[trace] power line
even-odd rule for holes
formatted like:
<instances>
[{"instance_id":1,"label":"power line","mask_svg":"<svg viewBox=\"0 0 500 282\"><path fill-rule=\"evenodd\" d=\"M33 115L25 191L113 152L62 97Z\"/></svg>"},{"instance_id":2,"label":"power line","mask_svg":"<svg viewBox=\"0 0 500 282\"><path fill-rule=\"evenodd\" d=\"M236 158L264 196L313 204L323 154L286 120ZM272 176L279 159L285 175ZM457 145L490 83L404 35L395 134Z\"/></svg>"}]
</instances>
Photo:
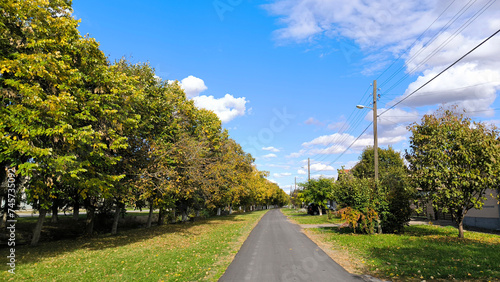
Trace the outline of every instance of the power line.
<instances>
[{"instance_id":1,"label":"power line","mask_svg":"<svg viewBox=\"0 0 500 282\"><path fill-rule=\"evenodd\" d=\"M337 133L341 134L345 133L347 135L351 135L352 132L356 130L362 121L363 117L364 117L363 113L359 111L354 108L353 110L342 126L337 132ZM347 140L348 136L342 136L337 140L332 140L326 144L322 145L328 148L334 143L341 144ZM367 95L368 91L371 87L371 85L369 85L360 99L358 104L366 104L367 102L366 100L371 96ZM310 158L318 162L325 160L328 156L324 154L317 153ZM313 149L309 149L302 154L306 154ZM340 146L339 144L334 146ZM352 122L351 120L352 117Z\"/></svg>"},{"instance_id":2,"label":"power line","mask_svg":"<svg viewBox=\"0 0 500 282\"><path fill-rule=\"evenodd\" d=\"M393 89L407 78L419 68L429 61L430 59L440 51L454 39L466 28L488 9L497 0L491 0L483 6L480 10L475 13L473 17L470 18L464 23L451 35L444 41L433 51L423 59L420 63L415 66L409 71L393 85L386 91L389 91ZM430 45L422 49L416 54L411 58L414 58ZM413 60L411 59L405 63L407 65Z\"/></svg>"},{"instance_id":3,"label":"power line","mask_svg":"<svg viewBox=\"0 0 500 282\"><path fill-rule=\"evenodd\" d=\"M425 34L446 12L457 0L453 0L440 14L420 35L403 53L401 53L399 57L381 74L378 76L380 77L392 67L396 62L400 58L412 48ZM444 26L441 29L437 34L425 44L429 44L433 42L442 31L448 28L464 14L477 0L470 0L465 6L461 8L459 12ZM327 144L323 145L328 149L330 147L333 147L329 149L335 149L339 147L346 141L349 136L340 136L339 140L333 139ZM350 127L356 129L362 120L364 115L361 111L360 114L356 114L354 118L357 125ZM317 152L313 158L316 159L317 155L322 156L316 160L320 162L329 157L325 154L318 153ZM428 45L426 47L422 48L419 52L413 56L410 60L411 61L416 58L418 54L428 47ZM397 70L386 82L390 81L401 69L405 68L403 67L399 70ZM346 120L346 124L348 123L350 118L353 114L351 113L350 117ZM340 133L345 132L342 130L337 131ZM337 143L337 145L331 146L333 143ZM364 97L367 91L365 91ZM313 149L309 149L310 152ZM360 104L366 104L366 100L365 103Z\"/></svg>"},{"instance_id":4,"label":"power line","mask_svg":"<svg viewBox=\"0 0 500 282\"><path fill-rule=\"evenodd\" d=\"M378 116L382 115L391 109L392 109L410 97L434 80L454 66L459 62L470 54L477 49L496 35L500 32L500 29L494 33L484 40L479 44L465 54L460 58L454 62L438 74L408 95L387 109Z\"/></svg>"},{"instance_id":5,"label":"power line","mask_svg":"<svg viewBox=\"0 0 500 282\"><path fill-rule=\"evenodd\" d=\"M373 122L370 122L370 123L362 132L345 150L333 161L327 164L328 165L335 163L335 162L339 159L353 146L356 141L358 141L361 136L372 126ZM317 170L316 172L325 171L323 170Z\"/></svg>"},{"instance_id":6,"label":"power line","mask_svg":"<svg viewBox=\"0 0 500 282\"><path fill-rule=\"evenodd\" d=\"M382 88L399 73L410 63L416 59L418 55L419 55L431 45L438 37L442 32L446 30L462 16L477 0L471 0L461 8L439 31L425 43L422 45L423 47L406 61L404 65L397 70L387 79L380 84ZM402 80L408 76L407 74L394 85L398 85ZM419 66L423 63L421 63L417 66ZM391 89L395 87L393 86Z\"/></svg>"},{"instance_id":7,"label":"power line","mask_svg":"<svg viewBox=\"0 0 500 282\"><path fill-rule=\"evenodd\" d=\"M423 36L438 20L456 1L457 0L453 0L441 13L425 30L421 33L419 37L417 37L413 43L409 46L392 62L390 66L383 71L376 79L377 80L384 74L405 54L420 40ZM400 71L396 71L396 73L398 72Z\"/></svg>"}]
</instances>

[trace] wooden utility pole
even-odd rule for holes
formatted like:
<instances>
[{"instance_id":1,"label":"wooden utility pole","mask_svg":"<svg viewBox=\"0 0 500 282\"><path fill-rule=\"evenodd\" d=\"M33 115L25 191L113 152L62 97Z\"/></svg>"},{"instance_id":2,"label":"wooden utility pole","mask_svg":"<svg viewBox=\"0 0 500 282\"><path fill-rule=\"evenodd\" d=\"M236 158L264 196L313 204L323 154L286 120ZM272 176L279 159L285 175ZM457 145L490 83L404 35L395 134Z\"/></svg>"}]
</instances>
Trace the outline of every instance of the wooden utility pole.
<instances>
[{"instance_id":1,"label":"wooden utility pole","mask_svg":"<svg viewBox=\"0 0 500 282\"><path fill-rule=\"evenodd\" d=\"M378 171L378 142L377 121L377 82L378 81L374 80L373 85L373 122L374 142L374 174L375 183L377 183L379 174Z\"/></svg>"},{"instance_id":2,"label":"wooden utility pole","mask_svg":"<svg viewBox=\"0 0 500 282\"><path fill-rule=\"evenodd\" d=\"M310 158L308 158L308 182L310 179Z\"/></svg>"},{"instance_id":3,"label":"wooden utility pole","mask_svg":"<svg viewBox=\"0 0 500 282\"><path fill-rule=\"evenodd\" d=\"M374 80L373 85L373 122L374 144L374 172L375 188L377 193L378 177L379 176L378 169L378 142L377 121L377 88L377 82L378 81ZM378 224L378 233L382 235L382 230L380 216L377 220Z\"/></svg>"}]
</instances>

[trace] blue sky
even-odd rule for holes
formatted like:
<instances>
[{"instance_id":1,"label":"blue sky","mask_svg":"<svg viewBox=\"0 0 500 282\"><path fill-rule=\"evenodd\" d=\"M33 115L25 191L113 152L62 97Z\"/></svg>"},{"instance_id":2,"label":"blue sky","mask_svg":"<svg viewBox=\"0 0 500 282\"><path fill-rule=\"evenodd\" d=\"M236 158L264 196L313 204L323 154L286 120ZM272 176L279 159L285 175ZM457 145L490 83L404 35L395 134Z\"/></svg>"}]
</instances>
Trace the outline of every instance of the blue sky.
<instances>
[{"instance_id":1,"label":"blue sky","mask_svg":"<svg viewBox=\"0 0 500 282\"><path fill-rule=\"evenodd\" d=\"M370 105L373 80L377 79L381 97L378 103L379 114L410 93L500 28L500 4L490 0L415 1L376 0L372 1L344 0L199 0L115 1L73 0L75 18L81 19L80 32L95 38L111 61L124 57L134 63L148 61L162 79L179 81L188 95L198 106L215 110L233 138L255 157L258 169L270 171L270 179L288 192L296 176L299 183L306 180L307 158L311 159L311 177L334 176L342 166L349 168L355 164L363 148L373 144L370 109L356 110L356 104ZM456 105L467 110L475 119L496 124L500 123L497 96L500 86L500 58L498 51L500 40L498 35L426 87L379 117L379 146L391 146L403 152L408 146L408 125L442 105Z\"/></svg>"}]
</instances>

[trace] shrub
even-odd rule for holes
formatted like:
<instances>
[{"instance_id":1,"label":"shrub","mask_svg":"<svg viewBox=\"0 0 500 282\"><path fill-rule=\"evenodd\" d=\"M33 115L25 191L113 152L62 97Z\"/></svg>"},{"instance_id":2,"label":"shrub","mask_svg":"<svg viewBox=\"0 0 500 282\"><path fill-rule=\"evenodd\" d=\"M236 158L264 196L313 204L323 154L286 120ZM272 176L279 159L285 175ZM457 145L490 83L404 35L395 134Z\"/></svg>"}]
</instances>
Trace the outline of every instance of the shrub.
<instances>
[{"instance_id":1,"label":"shrub","mask_svg":"<svg viewBox=\"0 0 500 282\"><path fill-rule=\"evenodd\" d=\"M344 222L344 225L340 227L348 226L348 227L352 228L355 234L357 229L361 232L368 234L373 234L375 231L375 223L378 219L378 215L376 211L372 208L367 208L362 211L356 210L351 207L347 207L338 211L337 214L339 214Z\"/></svg>"}]
</instances>

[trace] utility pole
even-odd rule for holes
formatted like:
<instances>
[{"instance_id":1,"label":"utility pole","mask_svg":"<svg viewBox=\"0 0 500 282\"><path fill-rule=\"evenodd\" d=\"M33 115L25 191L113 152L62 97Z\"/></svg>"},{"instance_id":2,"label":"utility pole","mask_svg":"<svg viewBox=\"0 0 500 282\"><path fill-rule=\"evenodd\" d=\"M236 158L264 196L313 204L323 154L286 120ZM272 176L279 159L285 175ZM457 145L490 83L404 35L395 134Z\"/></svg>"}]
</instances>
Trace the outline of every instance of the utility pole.
<instances>
[{"instance_id":1,"label":"utility pole","mask_svg":"<svg viewBox=\"0 0 500 282\"><path fill-rule=\"evenodd\" d=\"M310 158L308 158L308 182L310 179Z\"/></svg>"},{"instance_id":2,"label":"utility pole","mask_svg":"<svg viewBox=\"0 0 500 282\"><path fill-rule=\"evenodd\" d=\"M379 173L378 172L378 142L377 121L377 82L378 81L374 80L373 85L373 122L374 144L374 172L375 188L377 192L377 190ZM379 217L377 220L378 224L378 233L382 235L382 232L381 221Z\"/></svg>"},{"instance_id":3,"label":"utility pole","mask_svg":"<svg viewBox=\"0 0 500 282\"><path fill-rule=\"evenodd\" d=\"M375 183L377 183L379 174L378 171L378 142L377 121L377 82L378 81L374 80L373 85L373 122L374 142L374 174Z\"/></svg>"}]
</instances>

